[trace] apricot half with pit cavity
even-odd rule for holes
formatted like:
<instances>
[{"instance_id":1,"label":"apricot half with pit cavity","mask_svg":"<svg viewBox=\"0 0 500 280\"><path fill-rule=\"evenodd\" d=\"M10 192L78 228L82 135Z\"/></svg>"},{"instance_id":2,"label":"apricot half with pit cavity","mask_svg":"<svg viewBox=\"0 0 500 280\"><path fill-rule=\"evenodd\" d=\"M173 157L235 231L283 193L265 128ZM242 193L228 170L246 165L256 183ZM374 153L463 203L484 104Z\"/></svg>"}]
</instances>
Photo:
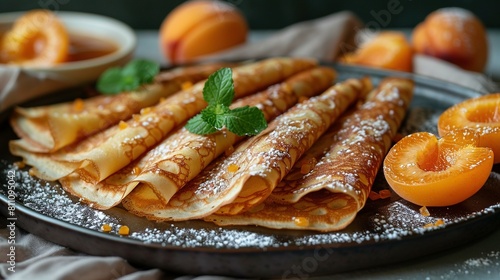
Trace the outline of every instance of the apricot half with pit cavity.
<instances>
[{"instance_id":1,"label":"apricot half with pit cavity","mask_svg":"<svg viewBox=\"0 0 500 280\"><path fill-rule=\"evenodd\" d=\"M437 122L439 135L443 136L457 129L469 129L475 131L479 134L479 146L491 148L494 153L495 163L500 163L500 93L494 93L468 99L449 108L442 113Z\"/></svg>"}]
</instances>

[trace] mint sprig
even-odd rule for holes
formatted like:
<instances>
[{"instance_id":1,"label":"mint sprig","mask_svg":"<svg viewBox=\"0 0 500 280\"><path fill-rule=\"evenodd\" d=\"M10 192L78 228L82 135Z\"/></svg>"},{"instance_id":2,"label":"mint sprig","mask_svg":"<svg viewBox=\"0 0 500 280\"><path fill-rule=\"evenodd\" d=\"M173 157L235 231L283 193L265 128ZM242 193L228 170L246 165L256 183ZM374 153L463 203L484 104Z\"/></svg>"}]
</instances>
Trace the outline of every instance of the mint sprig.
<instances>
[{"instance_id":1,"label":"mint sprig","mask_svg":"<svg viewBox=\"0 0 500 280\"><path fill-rule=\"evenodd\" d=\"M151 83L160 70L160 66L159 63L142 59L138 59L130 62L123 67L113 67L108 69L102 73L97 82L97 89L102 93L108 95L116 94L125 91L130 91L138 89L141 85Z\"/></svg>"},{"instance_id":2,"label":"mint sprig","mask_svg":"<svg viewBox=\"0 0 500 280\"><path fill-rule=\"evenodd\" d=\"M256 135L267 127L267 122L262 111L256 107L247 106L230 109L229 107L234 98L234 83L232 77L232 70L226 67L218 70L210 75L203 88L203 96L208 106L197 115L188 121L185 128L192 133L203 135L211 134L224 128L234 133L239 136L252 135Z\"/></svg>"}]
</instances>

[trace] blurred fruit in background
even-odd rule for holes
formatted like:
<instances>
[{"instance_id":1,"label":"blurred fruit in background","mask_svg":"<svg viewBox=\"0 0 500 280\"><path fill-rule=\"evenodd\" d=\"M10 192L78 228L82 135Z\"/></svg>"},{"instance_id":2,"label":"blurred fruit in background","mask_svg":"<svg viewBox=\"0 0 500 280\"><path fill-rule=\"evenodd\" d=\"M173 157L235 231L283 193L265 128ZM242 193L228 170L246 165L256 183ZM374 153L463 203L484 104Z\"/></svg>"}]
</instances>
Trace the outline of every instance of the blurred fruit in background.
<instances>
[{"instance_id":1,"label":"blurred fruit in background","mask_svg":"<svg viewBox=\"0 0 500 280\"><path fill-rule=\"evenodd\" d=\"M352 64L396 70L410 72L412 71L413 51L411 45L407 40L404 33L392 31L383 31L369 38L358 46L359 47L353 52L343 55L340 59L341 62Z\"/></svg>"},{"instance_id":2,"label":"blurred fruit in background","mask_svg":"<svg viewBox=\"0 0 500 280\"><path fill-rule=\"evenodd\" d=\"M488 56L488 42L485 28L479 19L471 12L461 8L451 7L437 10L428 15L425 20L414 28L412 35L412 43L416 52L427 55L439 58L454 64L466 70L482 72L487 64Z\"/></svg>"},{"instance_id":3,"label":"blurred fruit in background","mask_svg":"<svg viewBox=\"0 0 500 280\"><path fill-rule=\"evenodd\" d=\"M190 0L178 6L167 15L160 28L159 33L159 38L160 50L162 54L170 63L174 64L189 63L198 57L214 53L242 44L246 41L248 33L248 26L245 18L241 12L234 6L226 2L206 0Z\"/></svg>"},{"instance_id":4,"label":"blurred fruit in background","mask_svg":"<svg viewBox=\"0 0 500 280\"><path fill-rule=\"evenodd\" d=\"M69 50L70 45L68 32L62 22L57 18L56 14L48 10L33 10L26 13L16 20L14 24L3 36L0 41L0 63L5 63L35 66L53 66L66 60Z\"/></svg>"},{"instance_id":5,"label":"blurred fruit in background","mask_svg":"<svg viewBox=\"0 0 500 280\"><path fill-rule=\"evenodd\" d=\"M436 10L428 15L425 20L413 28L409 42L402 32L388 31L382 31L377 33L361 43L354 52L348 53L339 58L340 62L359 65L411 72L412 68L412 62L414 54L421 54L434 57L449 62L469 71L483 72L487 64L488 58L488 40L485 28L481 21L471 12L462 8L454 7L449 7Z\"/></svg>"}]
</instances>

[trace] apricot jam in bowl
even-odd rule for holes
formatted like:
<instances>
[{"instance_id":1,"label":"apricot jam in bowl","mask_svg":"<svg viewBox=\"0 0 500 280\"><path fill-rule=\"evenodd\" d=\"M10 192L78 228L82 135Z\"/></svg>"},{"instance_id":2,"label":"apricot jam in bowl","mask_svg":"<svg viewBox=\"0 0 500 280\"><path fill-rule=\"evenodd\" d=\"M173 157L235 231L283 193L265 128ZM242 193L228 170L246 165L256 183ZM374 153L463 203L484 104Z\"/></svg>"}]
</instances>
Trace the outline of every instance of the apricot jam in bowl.
<instances>
[{"instance_id":1,"label":"apricot jam in bowl","mask_svg":"<svg viewBox=\"0 0 500 280\"><path fill-rule=\"evenodd\" d=\"M95 81L105 70L111 67L123 65L133 57L137 41L135 33L129 26L115 19L99 15L86 13L42 10L26 11L0 14L0 73L5 84L0 92L0 112L8 105L33 97L49 91L76 86ZM18 96L12 101L14 95Z\"/></svg>"}]
</instances>

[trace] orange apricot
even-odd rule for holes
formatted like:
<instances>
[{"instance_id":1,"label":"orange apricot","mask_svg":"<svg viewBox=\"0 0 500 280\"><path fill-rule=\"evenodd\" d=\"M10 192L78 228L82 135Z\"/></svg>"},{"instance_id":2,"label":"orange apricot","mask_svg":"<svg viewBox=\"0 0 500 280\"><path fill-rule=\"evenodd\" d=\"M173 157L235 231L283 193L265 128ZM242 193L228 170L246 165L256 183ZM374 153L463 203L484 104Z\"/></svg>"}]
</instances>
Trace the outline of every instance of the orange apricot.
<instances>
[{"instance_id":1,"label":"orange apricot","mask_svg":"<svg viewBox=\"0 0 500 280\"><path fill-rule=\"evenodd\" d=\"M480 20L471 12L462 8L452 7L437 10L429 14L422 23L418 24L414 29L412 35L412 44L416 53L432 56L447 61L467 70L479 72L483 71L487 63L488 55L488 42L485 28Z\"/></svg>"},{"instance_id":2,"label":"orange apricot","mask_svg":"<svg viewBox=\"0 0 500 280\"><path fill-rule=\"evenodd\" d=\"M492 148L495 158L494 163L500 163L500 93L495 93L469 99L450 107L441 114L438 120L438 132L440 136L445 135L456 129L466 128L476 131L479 135L479 146Z\"/></svg>"},{"instance_id":3,"label":"orange apricot","mask_svg":"<svg viewBox=\"0 0 500 280\"><path fill-rule=\"evenodd\" d=\"M421 206L449 206L462 202L476 193L485 183L491 172L493 164L493 153L490 148L478 147L479 137L474 131L464 129L455 130L439 139L433 134L426 132L419 132L408 135L395 144L388 153L383 164L383 171L386 179L392 190L405 200Z\"/></svg>"},{"instance_id":4,"label":"orange apricot","mask_svg":"<svg viewBox=\"0 0 500 280\"><path fill-rule=\"evenodd\" d=\"M248 33L248 27L245 19L241 12L234 6L225 2L204 0L194 0L185 2L177 7L168 14L161 26L159 32L159 37L160 49L164 57L168 59L172 64L178 64L190 62L199 57L221 51L241 44L246 41Z\"/></svg>"},{"instance_id":5,"label":"orange apricot","mask_svg":"<svg viewBox=\"0 0 500 280\"><path fill-rule=\"evenodd\" d=\"M372 38L361 44L355 52L347 54L340 58L340 61L345 63L361 65L402 71L411 72L413 68L413 49L403 33L392 31L385 31L379 33Z\"/></svg>"},{"instance_id":6,"label":"orange apricot","mask_svg":"<svg viewBox=\"0 0 500 280\"><path fill-rule=\"evenodd\" d=\"M33 10L25 14L15 21L11 29L4 35L0 44L1 61L5 63L9 63L32 66L51 66L65 61L68 54L69 46L69 36L64 26L55 14L47 10Z\"/></svg>"}]
</instances>

